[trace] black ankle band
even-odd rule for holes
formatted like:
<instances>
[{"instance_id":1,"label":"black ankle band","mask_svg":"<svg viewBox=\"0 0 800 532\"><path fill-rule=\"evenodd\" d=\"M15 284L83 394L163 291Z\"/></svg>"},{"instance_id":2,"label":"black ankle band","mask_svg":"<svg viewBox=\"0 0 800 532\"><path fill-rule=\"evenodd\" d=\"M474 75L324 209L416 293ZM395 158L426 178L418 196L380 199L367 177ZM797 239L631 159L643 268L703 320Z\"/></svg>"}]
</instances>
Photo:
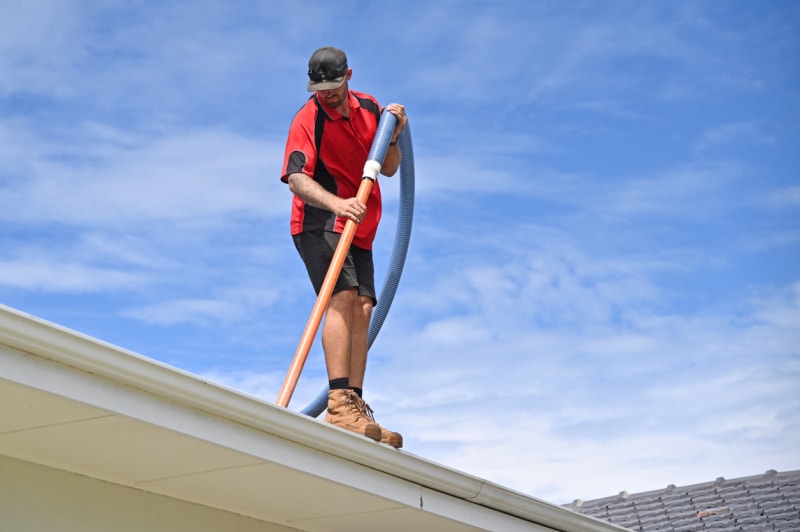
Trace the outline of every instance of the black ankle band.
<instances>
[{"instance_id":1,"label":"black ankle band","mask_svg":"<svg viewBox=\"0 0 800 532\"><path fill-rule=\"evenodd\" d=\"M329 381L329 390L345 389L349 389L350 388L349 384L349 380L348 376L343 378L337 378Z\"/></svg>"},{"instance_id":2,"label":"black ankle band","mask_svg":"<svg viewBox=\"0 0 800 532\"><path fill-rule=\"evenodd\" d=\"M360 398L364 397L363 396L363 389L359 387L350 387L351 390L355 392L358 396Z\"/></svg>"}]
</instances>

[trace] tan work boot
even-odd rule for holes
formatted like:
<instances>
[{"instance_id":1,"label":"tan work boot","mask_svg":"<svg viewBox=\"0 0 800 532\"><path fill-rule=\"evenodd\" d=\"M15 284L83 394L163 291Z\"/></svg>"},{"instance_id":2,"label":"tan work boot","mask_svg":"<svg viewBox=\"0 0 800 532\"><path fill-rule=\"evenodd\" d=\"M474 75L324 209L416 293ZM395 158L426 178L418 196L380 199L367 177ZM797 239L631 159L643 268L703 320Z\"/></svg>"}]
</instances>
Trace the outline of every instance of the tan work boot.
<instances>
[{"instance_id":1,"label":"tan work boot","mask_svg":"<svg viewBox=\"0 0 800 532\"><path fill-rule=\"evenodd\" d=\"M382 436L381 428L369 418L360 406L361 401L354 391L346 389L329 390L328 399L328 405L325 422L367 437L376 441L380 441Z\"/></svg>"},{"instance_id":2,"label":"tan work boot","mask_svg":"<svg viewBox=\"0 0 800 532\"><path fill-rule=\"evenodd\" d=\"M379 441L395 448L401 448L403 444L403 440L402 435L396 432L393 432L385 428L376 422L374 418L374 412L368 404L361 398L356 395L356 397L359 401L361 410L367 418L380 428L381 434Z\"/></svg>"}]
</instances>

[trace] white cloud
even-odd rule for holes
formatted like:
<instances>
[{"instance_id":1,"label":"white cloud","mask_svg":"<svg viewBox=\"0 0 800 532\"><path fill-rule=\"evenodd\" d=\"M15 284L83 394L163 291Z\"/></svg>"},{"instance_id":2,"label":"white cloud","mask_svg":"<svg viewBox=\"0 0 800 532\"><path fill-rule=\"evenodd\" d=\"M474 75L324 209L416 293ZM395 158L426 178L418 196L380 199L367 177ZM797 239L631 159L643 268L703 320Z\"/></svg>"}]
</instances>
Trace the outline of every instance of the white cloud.
<instances>
[{"instance_id":1,"label":"white cloud","mask_svg":"<svg viewBox=\"0 0 800 532\"><path fill-rule=\"evenodd\" d=\"M737 122L735 123L726 123L711 128L704 132L702 136L694 146L694 150L698 152L704 152L715 149L737 147L748 144L770 144L777 141L773 138L761 131L759 124L752 122Z\"/></svg>"},{"instance_id":2,"label":"white cloud","mask_svg":"<svg viewBox=\"0 0 800 532\"><path fill-rule=\"evenodd\" d=\"M706 360L704 343L690 340L691 331L680 331L684 345L679 357L659 361L659 349L675 350L670 338L652 338L632 355L653 364L649 373L628 374L606 366L607 359L591 351L574 361L578 347L568 335L560 338L561 356L553 356L532 341L525 349L510 350L503 342L450 347L411 341L415 357L406 348L390 354L399 360L371 375L366 389L379 398L376 407L387 425L404 432L410 451L548 500L567 502L578 496L585 499L611 495L608 482L611 478L619 490L644 491L675 483L703 482L721 475L744 476L772 468L776 462L797 465L800 456L788 446L779 455L769 440L725 439L725 432L740 431L797 440L798 425L779 419L779 411L800 407L790 392L800 384L798 370L781 361L767 373L752 371L758 360L736 359L726 367L723 359ZM714 335L731 347L743 339L735 330L720 330ZM675 365L696 366L678 382L671 382ZM661 382L653 378L654 371L662 374ZM504 394L510 389L516 394L508 399ZM759 344L750 344L748 350L754 352Z\"/></svg>"},{"instance_id":3,"label":"white cloud","mask_svg":"<svg viewBox=\"0 0 800 532\"><path fill-rule=\"evenodd\" d=\"M4 285L29 290L45 292L77 293L96 292L111 290L133 290L147 283L147 278L141 274L123 269L99 267L80 263L56 261L46 257L28 257L19 259L0 260L0 285Z\"/></svg>"},{"instance_id":4,"label":"white cloud","mask_svg":"<svg viewBox=\"0 0 800 532\"><path fill-rule=\"evenodd\" d=\"M78 225L104 224L112 226L140 222L243 215L254 216L279 216L286 213L284 187L277 181L283 148L270 143L246 138L226 131L199 131L151 140L139 138L136 147L108 146L116 141L115 133L100 149L92 150L82 146L63 145L49 147L50 154L31 163L31 175L14 179L0 190L0 202L15 206L14 210L4 210L0 216L20 221L50 221ZM69 149L81 150L77 163L68 158Z\"/></svg>"},{"instance_id":5,"label":"white cloud","mask_svg":"<svg viewBox=\"0 0 800 532\"><path fill-rule=\"evenodd\" d=\"M173 325L178 323L202 321L227 322L239 319L243 316L245 310L232 302L209 299L196 299L192 300L179 300L165 301L134 310L128 311L124 314L147 323L153 323L161 325Z\"/></svg>"}]
</instances>

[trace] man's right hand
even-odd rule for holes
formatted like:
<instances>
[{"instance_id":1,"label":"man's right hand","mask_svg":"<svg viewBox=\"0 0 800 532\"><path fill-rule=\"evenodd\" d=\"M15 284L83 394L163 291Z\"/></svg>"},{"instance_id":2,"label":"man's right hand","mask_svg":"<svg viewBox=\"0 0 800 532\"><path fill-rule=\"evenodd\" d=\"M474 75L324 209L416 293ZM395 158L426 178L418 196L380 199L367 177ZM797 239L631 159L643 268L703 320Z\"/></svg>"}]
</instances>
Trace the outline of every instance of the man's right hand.
<instances>
[{"instance_id":1,"label":"man's right hand","mask_svg":"<svg viewBox=\"0 0 800 532\"><path fill-rule=\"evenodd\" d=\"M338 216L343 217L358 223L362 221L366 213L366 205L356 198L338 198L334 212Z\"/></svg>"},{"instance_id":2,"label":"man's right hand","mask_svg":"<svg viewBox=\"0 0 800 532\"><path fill-rule=\"evenodd\" d=\"M337 216L342 217L360 224L366 213L366 205L355 197L349 198L341 198L325 189L310 177L301 173L293 173L288 176L287 180L290 190L308 204L331 211Z\"/></svg>"}]
</instances>

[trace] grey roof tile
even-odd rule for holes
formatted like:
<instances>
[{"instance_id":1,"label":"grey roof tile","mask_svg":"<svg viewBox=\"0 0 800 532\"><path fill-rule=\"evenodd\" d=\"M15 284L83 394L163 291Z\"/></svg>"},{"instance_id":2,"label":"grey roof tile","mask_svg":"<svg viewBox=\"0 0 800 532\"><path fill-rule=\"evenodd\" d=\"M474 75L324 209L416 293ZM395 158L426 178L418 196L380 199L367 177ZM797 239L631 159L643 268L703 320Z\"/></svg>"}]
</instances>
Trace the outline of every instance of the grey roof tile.
<instances>
[{"instance_id":1,"label":"grey roof tile","mask_svg":"<svg viewBox=\"0 0 800 532\"><path fill-rule=\"evenodd\" d=\"M771 470L762 475L729 480L720 477L712 482L684 487L669 486L665 489L637 494L622 492L616 496L585 502L579 501L567 506L576 511L640 532L685 531L697 532L701 530L759 532L771 530L800 532L800 470L780 473Z\"/></svg>"}]
</instances>

